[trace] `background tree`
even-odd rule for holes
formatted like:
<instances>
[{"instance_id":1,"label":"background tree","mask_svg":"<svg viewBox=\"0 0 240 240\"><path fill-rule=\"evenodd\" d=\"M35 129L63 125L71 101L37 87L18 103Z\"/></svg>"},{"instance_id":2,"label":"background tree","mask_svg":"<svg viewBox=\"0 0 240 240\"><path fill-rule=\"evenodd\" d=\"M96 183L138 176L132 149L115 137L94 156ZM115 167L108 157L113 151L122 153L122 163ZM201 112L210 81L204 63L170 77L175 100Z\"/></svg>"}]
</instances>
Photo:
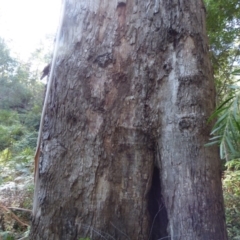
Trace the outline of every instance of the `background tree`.
<instances>
[{"instance_id":1,"label":"background tree","mask_svg":"<svg viewBox=\"0 0 240 240\"><path fill-rule=\"evenodd\" d=\"M220 172L220 163L216 148L210 149L204 147L209 135L210 127L205 124L214 107L215 96L211 65L209 60L205 28L205 9L201 0L183 1L135 1L130 1L85 1L66 1L62 29L57 54L53 63L53 75L51 89L45 117L42 141L42 156L40 160L40 175L36 201L37 210L34 214L31 239L77 239L81 237L96 239L156 239L165 238L190 240L227 239L225 228Z\"/></svg>"}]
</instances>

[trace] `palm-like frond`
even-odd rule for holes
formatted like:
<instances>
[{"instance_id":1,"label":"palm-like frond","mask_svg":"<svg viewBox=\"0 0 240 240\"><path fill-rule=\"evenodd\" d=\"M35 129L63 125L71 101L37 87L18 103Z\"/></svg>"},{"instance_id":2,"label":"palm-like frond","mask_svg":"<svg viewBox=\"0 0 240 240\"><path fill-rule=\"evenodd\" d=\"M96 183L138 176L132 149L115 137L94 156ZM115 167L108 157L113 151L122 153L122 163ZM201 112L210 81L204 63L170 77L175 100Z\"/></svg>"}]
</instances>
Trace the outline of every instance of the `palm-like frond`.
<instances>
[{"instance_id":1,"label":"palm-like frond","mask_svg":"<svg viewBox=\"0 0 240 240\"><path fill-rule=\"evenodd\" d=\"M220 105L214 112L209 119L209 122L217 118L217 120L213 127L211 134L212 136L206 146L210 146L214 144L219 144L220 148L220 157L228 161L236 158L240 158L240 86L238 84L229 86L229 96L225 98L225 100ZM238 76L240 75L240 70L237 70L232 73Z\"/></svg>"}]
</instances>

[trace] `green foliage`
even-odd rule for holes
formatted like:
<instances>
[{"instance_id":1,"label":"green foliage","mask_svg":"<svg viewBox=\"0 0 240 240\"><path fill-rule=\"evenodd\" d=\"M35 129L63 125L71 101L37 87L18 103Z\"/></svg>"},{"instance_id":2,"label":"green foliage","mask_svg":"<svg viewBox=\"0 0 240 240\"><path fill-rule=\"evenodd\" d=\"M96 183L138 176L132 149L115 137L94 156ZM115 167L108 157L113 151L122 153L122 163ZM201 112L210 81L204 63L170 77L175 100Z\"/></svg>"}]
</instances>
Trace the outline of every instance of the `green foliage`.
<instances>
[{"instance_id":1,"label":"green foliage","mask_svg":"<svg viewBox=\"0 0 240 240\"><path fill-rule=\"evenodd\" d=\"M0 68L1 78L5 78L11 76L14 71L14 70L16 66L16 62L10 55L10 51L5 42L1 37L0 40Z\"/></svg>"},{"instance_id":2,"label":"green foliage","mask_svg":"<svg viewBox=\"0 0 240 240\"><path fill-rule=\"evenodd\" d=\"M240 236L240 170L231 171L233 170L227 170L225 173L223 184L224 195L225 205L226 221L229 239L236 239L237 236ZM239 167L239 159L238 161L234 160L234 162L230 163L227 164L232 166L230 167L233 169L234 164L237 163L237 170Z\"/></svg>"},{"instance_id":3,"label":"green foliage","mask_svg":"<svg viewBox=\"0 0 240 240\"><path fill-rule=\"evenodd\" d=\"M19 190L16 200L10 193L7 205L12 203L17 204L21 208L31 209L33 192L33 185L32 178L34 165L33 160L36 144L44 94L44 84L38 81L41 69L36 68L36 63L45 64L38 60L39 55L32 55L31 62L25 63L11 57L10 52L3 40L0 37L0 185L10 181L14 181L18 184L24 184L24 189ZM27 237L29 234L29 229L23 233L21 229L14 227L14 220L5 220L6 228L0 234L0 239L19 239L19 237ZM16 213L21 218L25 218L28 222L29 216L24 216L24 213ZM17 190L15 189L15 195Z\"/></svg>"},{"instance_id":4,"label":"green foliage","mask_svg":"<svg viewBox=\"0 0 240 240\"><path fill-rule=\"evenodd\" d=\"M8 231L5 231L1 232L0 230L0 239L5 240L14 240L14 236Z\"/></svg>"},{"instance_id":5,"label":"green foliage","mask_svg":"<svg viewBox=\"0 0 240 240\"><path fill-rule=\"evenodd\" d=\"M5 126L0 126L0 150L3 150L7 148L11 145L11 140L9 136L9 133L8 128L4 127Z\"/></svg>"},{"instance_id":6,"label":"green foliage","mask_svg":"<svg viewBox=\"0 0 240 240\"><path fill-rule=\"evenodd\" d=\"M0 109L0 123L4 123L4 125L9 126L13 125L18 119L18 115L16 111L11 111Z\"/></svg>"},{"instance_id":7,"label":"green foliage","mask_svg":"<svg viewBox=\"0 0 240 240\"><path fill-rule=\"evenodd\" d=\"M14 110L20 111L29 106L29 103L31 99L31 94L27 87L16 81L9 81L2 79L0 79L0 86L1 84L0 93L1 97L0 108L3 109L8 109L10 108Z\"/></svg>"},{"instance_id":8,"label":"green foliage","mask_svg":"<svg viewBox=\"0 0 240 240\"><path fill-rule=\"evenodd\" d=\"M30 111L24 114L20 114L19 116L20 120L24 126L26 126L28 130L31 130L31 132L36 131L38 131L40 122L41 112L41 108L37 106L34 106Z\"/></svg>"},{"instance_id":9,"label":"green foliage","mask_svg":"<svg viewBox=\"0 0 240 240\"><path fill-rule=\"evenodd\" d=\"M227 168L228 171L236 171L240 170L240 163L239 159L236 159L226 162L226 164L225 164Z\"/></svg>"},{"instance_id":10,"label":"green foliage","mask_svg":"<svg viewBox=\"0 0 240 240\"><path fill-rule=\"evenodd\" d=\"M15 160L22 158L21 159L21 161L25 159L26 159L26 153L31 153L33 152L29 150L29 146L33 148L36 142L37 135L37 131L29 132L26 125L25 127L23 123L21 123L20 118L18 113L14 111L0 110L0 146L0 161L6 161L15 156Z\"/></svg>"},{"instance_id":11,"label":"green foliage","mask_svg":"<svg viewBox=\"0 0 240 240\"><path fill-rule=\"evenodd\" d=\"M10 56L10 52L3 40L0 37L0 117L0 172L9 169L15 169L18 173L30 174L29 170L33 169L32 164L35 147L37 139L43 99L44 86L41 82L37 81L39 74L37 70L31 71L31 63L24 63L15 59ZM11 178L3 178L7 180ZM34 57L32 57L33 62Z\"/></svg>"},{"instance_id":12,"label":"green foliage","mask_svg":"<svg viewBox=\"0 0 240 240\"><path fill-rule=\"evenodd\" d=\"M217 118L217 120L213 128L211 133L212 137L207 145L209 146L215 144L219 144L220 148L220 157L228 161L236 158L240 158L240 105L239 107L240 101L240 87L237 83L237 80L235 85L230 85L229 88L228 95L226 95L224 100L217 109L213 113L209 120ZM233 72L234 76L239 76L240 72L238 69L237 71Z\"/></svg>"},{"instance_id":13,"label":"green foliage","mask_svg":"<svg viewBox=\"0 0 240 240\"><path fill-rule=\"evenodd\" d=\"M239 45L240 29L240 7L239 0L205 0L205 3L207 11L207 30L210 42L211 58L213 65L214 71L214 75L217 86L218 101L222 101L222 99L225 95L228 90L226 85L232 83L234 79L232 78L231 74L236 64L239 63L240 57Z\"/></svg>"}]
</instances>

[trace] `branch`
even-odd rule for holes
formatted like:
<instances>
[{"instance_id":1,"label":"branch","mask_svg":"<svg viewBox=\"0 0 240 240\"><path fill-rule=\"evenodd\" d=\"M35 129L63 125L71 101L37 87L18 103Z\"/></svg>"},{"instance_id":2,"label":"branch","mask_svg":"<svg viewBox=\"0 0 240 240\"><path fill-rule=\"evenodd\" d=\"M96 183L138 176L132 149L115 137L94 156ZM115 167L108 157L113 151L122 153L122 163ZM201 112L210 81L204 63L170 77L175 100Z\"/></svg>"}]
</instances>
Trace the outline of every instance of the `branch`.
<instances>
[{"instance_id":1,"label":"branch","mask_svg":"<svg viewBox=\"0 0 240 240\"><path fill-rule=\"evenodd\" d=\"M8 207L6 208L16 210L23 211L27 212L32 213L32 210L28 209L21 208L13 207Z\"/></svg>"},{"instance_id":2,"label":"branch","mask_svg":"<svg viewBox=\"0 0 240 240\"><path fill-rule=\"evenodd\" d=\"M23 222L10 210L8 210L10 209L4 206L0 203L0 209L1 207L4 211L9 212L10 212L10 213L12 217L13 218L23 226L25 226L29 227L29 224Z\"/></svg>"}]
</instances>

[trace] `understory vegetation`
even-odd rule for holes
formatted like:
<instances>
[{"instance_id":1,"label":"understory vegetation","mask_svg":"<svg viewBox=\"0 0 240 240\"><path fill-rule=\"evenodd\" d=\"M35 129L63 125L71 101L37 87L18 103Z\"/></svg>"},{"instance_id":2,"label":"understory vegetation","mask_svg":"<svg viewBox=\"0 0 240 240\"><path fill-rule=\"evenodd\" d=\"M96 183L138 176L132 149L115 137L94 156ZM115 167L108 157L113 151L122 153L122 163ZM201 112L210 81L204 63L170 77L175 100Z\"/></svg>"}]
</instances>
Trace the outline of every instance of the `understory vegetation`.
<instances>
[{"instance_id":1,"label":"understory vegetation","mask_svg":"<svg viewBox=\"0 0 240 240\"><path fill-rule=\"evenodd\" d=\"M214 144L218 144L220 151L220 156L222 160L223 172L223 185L225 205L226 220L229 239L240 239L240 110L239 106L240 102L240 5L238 0L219 0L215 1L211 0L205 0L207 11L207 27L210 44L210 52L213 67L217 93L217 108L210 118L208 122L215 121L215 124L212 130L211 137L207 145L210 147Z\"/></svg>"},{"instance_id":2,"label":"understory vegetation","mask_svg":"<svg viewBox=\"0 0 240 240\"><path fill-rule=\"evenodd\" d=\"M17 239L25 236L28 232L28 227L31 214L32 199L34 186L33 185L33 157L38 134L39 122L40 118L44 92L45 87L43 83L38 80L40 72L36 64L42 65L44 60L43 50L39 49L33 54L31 59L26 63L11 57L10 51L3 39L0 38L0 131L0 239Z\"/></svg>"},{"instance_id":3,"label":"understory vegetation","mask_svg":"<svg viewBox=\"0 0 240 240\"><path fill-rule=\"evenodd\" d=\"M15 239L27 239L31 214L33 190L33 157L35 150L45 88L44 84L39 81L42 67L49 62L49 59L41 48L37 49L27 63L12 57L5 41L0 37L0 239L8 240ZM222 161L222 166L223 173L222 178L224 194L227 228L230 240L240 239L240 105L240 7L239 0L205 0L207 12L207 27L210 44L210 51L217 91L216 97L217 107L215 111L209 119L209 122L215 121L210 140L205 147L210 147L214 144L218 144Z\"/></svg>"}]
</instances>

